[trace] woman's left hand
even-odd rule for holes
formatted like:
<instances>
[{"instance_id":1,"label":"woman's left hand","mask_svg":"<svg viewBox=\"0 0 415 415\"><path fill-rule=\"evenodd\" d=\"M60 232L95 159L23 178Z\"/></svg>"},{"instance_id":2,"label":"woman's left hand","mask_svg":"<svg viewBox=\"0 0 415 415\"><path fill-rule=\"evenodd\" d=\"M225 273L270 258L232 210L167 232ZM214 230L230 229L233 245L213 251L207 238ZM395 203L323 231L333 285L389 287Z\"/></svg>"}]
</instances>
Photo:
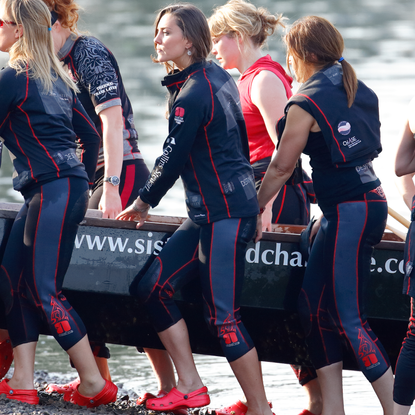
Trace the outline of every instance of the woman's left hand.
<instances>
[{"instance_id":1,"label":"woman's left hand","mask_svg":"<svg viewBox=\"0 0 415 415\"><path fill-rule=\"evenodd\" d=\"M136 229L140 228L145 222L147 218L149 209L149 205L144 203L138 198L132 205L128 207L119 214L116 218L118 220L130 221L134 221L138 222Z\"/></svg>"}]
</instances>

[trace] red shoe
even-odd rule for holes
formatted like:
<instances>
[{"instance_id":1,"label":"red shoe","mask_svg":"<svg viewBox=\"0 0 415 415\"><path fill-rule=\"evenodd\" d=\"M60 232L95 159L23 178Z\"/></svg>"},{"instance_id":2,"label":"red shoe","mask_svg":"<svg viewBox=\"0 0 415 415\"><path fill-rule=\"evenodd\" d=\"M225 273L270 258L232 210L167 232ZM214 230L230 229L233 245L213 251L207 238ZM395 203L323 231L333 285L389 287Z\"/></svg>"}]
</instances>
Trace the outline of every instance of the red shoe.
<instances>
[{"instance_id":1,"label":"red shoe","mask_svg":"<svg viewBox=\"0 0 415 415\"><path fill-rule=\"evenodd\" d=\"M80 383L80 379L78 378L73 381L69 383L65 384L49 384L45 390L46 393L51 393L55 392L61 394L63 394L67 392L74 392L77 388Z\"/></svg>"},{"instance_id":2,"label":"red shoe","mask_svg":"<svg viewBox=\"0 0 415 415\"><path fill-rule=\"evenodd\" d=\"M142 405L146 403L148 399L155 399L160 398L168 394L167 393L167 392L163 390L160 390L156 397L154 394L147 392L142 396L144 397L139 397L136 402L136 405ZM188 413L187 409L178 409L171 411L174 415L187 415Z\"/></svg>"},{"instance_id":3,"label":"red shoe","mask_svg":"<svg viewBox=\"0 0 415 415\"><path fill-rule=\"evenodd\" d=\"M314 414L308 410L306 409L305 409L298 415L316 415Z\"/></svg>"},{"instance_id":4,"label":"red shoe","mask_svg":"<svg viewBox=\"0 0 415 415\"><path fill-rule=\"evenodd\" d=\"M106 383L103 389L96 396L92 397L87 397L82 395L78 392L78 388L74 391L69 391L64 394L63 399L68 402L89 408L97 407L101 405L105 405L112 402L116 402L118 388L115 384L110 381L106 380Z\"/></svg>"},{"instance_id":5,"label":"red shoe","mask_svg":"<svg viewBox=\"0 0 415 415\"><path fill-rule=\"evenodd\" d=\"M241 415L246 413L248 409L247 405L246 405L242 402L239 399L237 402L227 407L217 409L213 410L216 415Z\"/></svg>"},{"instance_id":6,"label":"red shoe","mask_svg":"<svg viewBox=\"0 0 415 415\"><path fill-rule=\"evenodd\" d=\"M152 410L160 411L185 409L188 408L197 408L205 406L210 403L210 398L207 393L208 389L205 386L197 390L187 394L183 394L174 387L168 394L161 398L151 399L147 400L146 404L146 408Z\"/></svg>"},{"instance_id":7,"label":"red shoe","mask_svg":"<svg viewBox=\"0 0 415 415\"><path fill-rule=\"evenodd\" d=\"M166 395L168 393L163 390L161 390L156 394L158 395L151 394L153 393L145 392L145 394L143 396L138 398L136 402L136 405L141 405L145 404L148 399L154 399L162 397Z\"/></svg>"},{"instance_id":8,"label":"red shoe","mask_svg":"<svg viewBox=\"0 0 415 415\"><path fill-rule=\"evenodd\" d=\"M3 340L5 341L0 342L0 379L4 377L8 371L13 361L13 350L10 339Z\"/></svg>"},{"instance_id":9,"label":"red shoe","mask_svg":"<svg viewBox=\"0 0 415 415\"><path fill-rule=\"evenodd\" d=\"M39 398L37 395L37 389L13 389L8 386L9 379L4 379L0 384L0 396L5 394L7 399L16 400L30 404L36 405L39 404Z\"/></svg>"},{"instance_id":10,"label":"red shoe","mask_svg":"<svg viewBox=\"0 0 415 415\"><path fill-rule=\"evenodd\" d=\"M219 415L243 415L247 412L248 408L244 403L239 400L237 402L227 407L223 408L215 409L212 413L214 412L214 414ZM268 403L271 409L272 408L272 404L273 403L269 402Z\"/></svg>"}]
</instances>

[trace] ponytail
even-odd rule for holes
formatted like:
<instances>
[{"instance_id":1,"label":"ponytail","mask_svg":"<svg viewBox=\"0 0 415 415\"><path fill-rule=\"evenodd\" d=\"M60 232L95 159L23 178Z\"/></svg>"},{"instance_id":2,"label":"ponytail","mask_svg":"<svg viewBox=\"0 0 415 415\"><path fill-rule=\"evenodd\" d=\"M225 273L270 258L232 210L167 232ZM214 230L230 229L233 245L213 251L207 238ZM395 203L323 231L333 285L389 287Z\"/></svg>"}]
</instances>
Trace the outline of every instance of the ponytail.
<instances>
[{"instance_id":1,"label":"ponytail","mask_svg":"<svg viewBox=\"0 0 415 415\"><path fill-rule=\"evenodd\" d=\"M348 103L348 107L350 108L354 102L357 91L358 85L356 74L352 66L348 62L343 59L345 58L341 58L338 60L342 66L343 76L343 85L346 92Z\"/></svg>"}]
</instances>

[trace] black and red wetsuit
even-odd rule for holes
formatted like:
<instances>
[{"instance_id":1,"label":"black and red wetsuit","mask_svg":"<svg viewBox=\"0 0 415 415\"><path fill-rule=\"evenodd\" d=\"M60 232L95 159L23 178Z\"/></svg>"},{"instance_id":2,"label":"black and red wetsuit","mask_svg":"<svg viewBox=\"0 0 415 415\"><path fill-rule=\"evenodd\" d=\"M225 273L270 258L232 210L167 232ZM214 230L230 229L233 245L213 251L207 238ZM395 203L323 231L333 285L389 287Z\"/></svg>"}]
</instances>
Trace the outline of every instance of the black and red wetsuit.
<instances>
[{"instance_id":1,"label":"black and red wetsuit","mask_svg":"<svg viewBox=\"0 0 415 415\"><path fill-rule=\"evenodd\" d=\"M171 296L199 272L205 307L205 318L211 330L220 340L224 354L229 361L236 360L252 349L253 343L240 319L239 306L244 272L246 244L253 238L256 225L256 216L259 211L252 169L249 162L249 153L246 131L235 83L228 73L214 63L205 61L193 64L184 70L167 76L162 83L169 89L170 98L169 135L164 144L163 153L156 161L148 181L140 192L141 199L154 207L181 175L186 194L186 202L190 218L174 233L139 284L137 292L146 307L157 331L161 332L181 320L180 312Z\"/></svg>"},{"instance_id":2,"label":"black and red wetsuit","mask_svg":"<svg viewBox=\"0 0 415 415\"><path fill-rule=\"evenodd\" d=\"M80 91L78 95L86 111L94 123L101 137L103 133L101 120L99 114L104 110L113 106L121 106L124 124L123 133L123 163L119 189L123 209L131 204L138 195L139 190L147 180L149 171L138 148L138 136L134 125L132 105L126 93L117 61L109 49L96 38L89 36L81 36L71 35L58 53L59 58L67 65L70 72ZM88 207L97 209L103 192L104 167L104 155L101 141L101 144L94 185L92 189L92 195Z\"/></svg>"},{"instance_id":3,"label":"black and red wetsuit","mask_svg":"<svg viewBox=\"0 0 415 415\"><path fill-rule=\"evenodd\" d=\"M324 215L323 220L312 247L299 300L299 311L305 332L313 365L318 369L343 360L342 347L344 343L350 348L360 369L370 382L374 382L386 372L390 365L387 354L369 326L365 312L364 289L370 274L372 247L380 241L386 224L387 212L387 201L372 166L372 160L381 151L380 140L380 127L377 97L367 86L360 82L353 105L349 109L346 93L343 87L341 65L332 65L314 74L288 102L286 112L290 105L298 105L317 119L321 132L310 132L307 144L303 152L309 156L314 187L319 205Z\"/></svg>"},{"instance_id":4,"label":"black and red wetsuit","mask_svg":"<svg viewBox=\"0 0 415 415\"><path fill-rule=\"evenodd\" d=\"M99 134L71 89L59 77L54 83L51 91L45 93L41 82L28 77L25 73L16 74L15 70L8 67L0 72L0 86L2 93L0 100L0 134L11 154L15 171L13 181L14 188L24 195L24 203L13 224L4 254L0 270L0 293L5 306L8 329L13 346L36 341L44 324L48 324L50 332L57 340L64 350L68 350L86 335L86 330L81 320L62 294L61 290L64 277L70 261L78 225L84 216L88 201L88 182L93 183L99 145ZM81 162L76 155L76 138L80 140Z\"/></svg>"}]
</instances>

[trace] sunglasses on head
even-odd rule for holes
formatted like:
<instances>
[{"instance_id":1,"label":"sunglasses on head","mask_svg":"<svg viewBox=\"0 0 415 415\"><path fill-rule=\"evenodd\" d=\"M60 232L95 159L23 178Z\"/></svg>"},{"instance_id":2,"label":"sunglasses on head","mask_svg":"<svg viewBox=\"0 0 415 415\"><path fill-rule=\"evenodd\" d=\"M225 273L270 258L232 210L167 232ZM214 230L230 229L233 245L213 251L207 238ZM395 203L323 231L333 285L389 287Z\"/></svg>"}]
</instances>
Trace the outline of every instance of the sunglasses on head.
<instances>
[{"instance_id":1,"label":"sunglasses on head","mask_svg":"<svg viewBox=\"0 0 415 415\"><path fill-rule=\"evenodd\" d=\"M16 23L11 21L7 21L0 19L0 28L1 28L5 25L3 24L10 25L16 25Z\"/></svg>"}]
</instances>

